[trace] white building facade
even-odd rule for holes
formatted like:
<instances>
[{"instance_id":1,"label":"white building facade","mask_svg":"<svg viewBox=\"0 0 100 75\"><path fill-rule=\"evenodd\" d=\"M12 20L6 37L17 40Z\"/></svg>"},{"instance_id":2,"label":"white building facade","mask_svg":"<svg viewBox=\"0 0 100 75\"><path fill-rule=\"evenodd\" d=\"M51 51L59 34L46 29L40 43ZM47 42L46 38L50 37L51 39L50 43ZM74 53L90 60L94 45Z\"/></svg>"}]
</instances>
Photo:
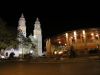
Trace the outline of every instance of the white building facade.
<instances>
[{"instance_id":1,"label":"white building facade","mask_svg":"<svg viewBox=\"0 0 100 75\"><path fill-rule=\"evenodd\" d=\"M39 19L37 18L34 25L33 35L28 35L30 36L26 37L27 36L26 27L26 21L24 15L22 14L20 18L19 18L17 30L18 31L17 35L17 39L19 42L18 46L18 50L9 50L5 51L4 55L5 54L8 54L7 58L10 54L11 53L13 53L11 52L15 53L15 56L18 57L19 55L23 55L31 53L33 56L38 56L36 57L41 56L43 55L42 50L42 32ZM30 41L28 44L27 39L30 39L31 43ZM32 48L34 44L34 46L36 47Z\"/></svg>"}]
</instances>

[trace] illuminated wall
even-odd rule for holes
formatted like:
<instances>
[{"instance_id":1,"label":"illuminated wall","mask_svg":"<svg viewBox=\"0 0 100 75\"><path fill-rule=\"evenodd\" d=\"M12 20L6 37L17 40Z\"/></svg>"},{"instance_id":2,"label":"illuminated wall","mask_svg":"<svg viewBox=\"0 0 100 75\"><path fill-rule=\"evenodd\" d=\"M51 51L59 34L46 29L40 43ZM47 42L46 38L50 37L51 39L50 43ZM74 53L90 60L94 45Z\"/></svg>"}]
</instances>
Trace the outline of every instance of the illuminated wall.
<instances>
[{"instance_id":1,"label":"illuminated wall","mask_svg":"<svg viewBox=\"0 0 100 75\"><path fill-rule=\"evenodd\" d=\"M56 47L59 47L54 49L58 50L60 49L61 50L69 50L72 45L74 49L75 50L82 51L83 50L84 51L97 48L97 46L99 50L100 48L100 29L98 28L90 28L86 29L82 29L70 31L65 32L56 36L51 38L51 44ZM59 48L60 47L62 48Z\"/></svg>"}]
</instances>

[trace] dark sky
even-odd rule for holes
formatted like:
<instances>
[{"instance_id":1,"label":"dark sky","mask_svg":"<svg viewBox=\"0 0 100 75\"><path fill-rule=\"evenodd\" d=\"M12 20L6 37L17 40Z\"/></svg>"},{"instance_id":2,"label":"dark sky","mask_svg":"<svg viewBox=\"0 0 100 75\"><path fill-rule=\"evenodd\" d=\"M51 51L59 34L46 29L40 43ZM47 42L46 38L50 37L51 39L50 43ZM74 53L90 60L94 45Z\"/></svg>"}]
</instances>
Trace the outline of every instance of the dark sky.
<instances>
[{"instance_id":1,"label":"dark sky","mask_svg":"<svg viewBox=\"0 0 100 75\"><path fill-rule=\"evenodd\" d=\"M72 8L68 9L66 7L66 9L58 7L59 8L55 7L56 8L49 7L49 8L45 6L43 7L42 8L41 4L39 8L37 4L37 6L33 4L35 6L31 6L33 7L27 5L25 6L18 6L17 4L17 7L12 6L8 6L10 5L3 7L5 8L1 7L0 8L1 8L0 12L0 16L3 20L7 22L9 27L13 28L12 30L16 31L16 26L17 28L19 18L21 15L21 13L23 13L26 19L27 29L28 34L30 34L32 31L34 27L34 22L37 16L39 19L41 24L42 30L43 38L46 38L50 36L50 37L60 33L62 33L69 30L77 29L81 28L96 27L100 27L100 15L96 14L93 14L89 13L93 11L91 11L87 12L87 10L79 9L73 9L75 8L71 9Z\"/></svg>"}]
</instances>

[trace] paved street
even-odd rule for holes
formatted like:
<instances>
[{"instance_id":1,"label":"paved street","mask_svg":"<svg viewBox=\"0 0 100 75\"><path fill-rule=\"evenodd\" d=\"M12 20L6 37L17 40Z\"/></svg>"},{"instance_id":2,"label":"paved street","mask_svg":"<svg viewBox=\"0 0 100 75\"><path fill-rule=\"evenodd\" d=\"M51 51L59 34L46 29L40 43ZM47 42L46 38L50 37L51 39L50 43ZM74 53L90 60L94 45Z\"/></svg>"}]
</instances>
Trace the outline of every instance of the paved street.
<instances>
[{"instance_id":1,"label":"paved street","mask_svg":"<svg viewBox=\"0 0 100 75\"><path fill-rule=\"evenodd\" d=\"M100 61L93 60L87 61L88 60L83 60L79 62L78 60L76 63L76 60L71 59L71 61L69 62L63 62L59 63L53 62L55 63L51 62L53 63L46 62L46 63L39 62L41 63L34 62L36 63L30 62L16 62L12 61L8 62L0 62L0 75L100 75ZM73 62L74 60L75 62Z\"/></svg>"}]
</instances>

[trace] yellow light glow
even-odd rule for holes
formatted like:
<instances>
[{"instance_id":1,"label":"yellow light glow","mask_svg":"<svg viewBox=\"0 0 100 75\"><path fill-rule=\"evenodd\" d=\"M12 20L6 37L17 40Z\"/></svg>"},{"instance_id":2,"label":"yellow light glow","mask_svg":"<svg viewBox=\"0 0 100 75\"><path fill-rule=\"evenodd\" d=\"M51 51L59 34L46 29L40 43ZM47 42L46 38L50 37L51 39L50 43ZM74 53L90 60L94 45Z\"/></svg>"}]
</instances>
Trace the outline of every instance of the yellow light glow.
<instances>
[{"instance_id":1,"label":"yellow light glow","mask_svg":"<svg viewBox=\"0 0 100 75\"><path fill-rule=\"evenodd\" d=\"M55 51L54 54L57 54L57 51Z\"/></svg>"},{"instance_id":2,"label":"yellow light glow","mask_svg":"<svg viewBox=\"0 0 100 75\"><path fill-rule=\"evenodd\" d=\"M74 32L74 36L78 35L77 34L75 30Z\"/></svg>"},{"instance_id":3,"label":"yellow light glow","mask_svg":"<svg viewBox=\"0 0 100 75\"><path fill-rule=\"evenodd\" d=\"M74 31L74 35L75 41L77 39L77 35L76 31Z\"/></svg>"},{"instance_id":4,"label":"yellow light glow","mask_svg":"<svg viewBox=\"0 0 100 75\"><path fill-rule=\"evenodd\" d=\"M99 37L98 33L97 35L96 33L96 37Z\"/></svg>"},{"instance_id":5,"label":"yellow light glow","mask_svg":"<svg viewBox=\"0 0 100 75\"><path fill-rule=\"evenodd\" d=\"M59 41L59 44L61 44L61 41Z\"/></svg>"},{"instance_id":6,"label":"yellow light glow","mask_svg":"<svg viewBox=\"0 0 100 75\"><path fill-rule=\"evenodd\" d=\"M94 36L94 33L91 33L91 36Z\"/></svg>"},{"instance_id":7,"label":"yellow light glow","mask_svg":"<svg viewBox=\"0 0 100 75\"><path fill-rule=\"evenodd\" d=\"M62 54L63 52L64 51L59 51L58 54Z\"/></svg>"},{"instance_id":8,"label":"yellow light glow","mask_svg":"<svg viewBox=\"0 0 100 75\"><path fill-rule=\"evenodd\" d=\"M87 36L84 34L86 34L84 29L82 32L84 38Z\"/></svg>"},{"instance_id":9,"label":"yellow light glow","mask_svg":"<svg viewBox=\"0 0 100 75\"><path fill-rule=\"evenodd\" d=\"M64 34L66 35L66 38L68 38L68 33Z\"/></svg>"},{"instance_id":10,"label":"yellow light glow","mask_svg":"<svg viewBox=\"0 0 100 75\"><path fill-rule=\"evenodd\" d=\"M85 35L85 30L82 31L83 35Z\"/></svg>"},{"instance_id":11,"label":"yellow light glow","mask_svg":"<svg viewBox=\"0 0 100 75\"><path fill-rule=\"evenodd\" d=\"M65 45L67 45L66 42Z\"/></svg>"}]
</instances>

